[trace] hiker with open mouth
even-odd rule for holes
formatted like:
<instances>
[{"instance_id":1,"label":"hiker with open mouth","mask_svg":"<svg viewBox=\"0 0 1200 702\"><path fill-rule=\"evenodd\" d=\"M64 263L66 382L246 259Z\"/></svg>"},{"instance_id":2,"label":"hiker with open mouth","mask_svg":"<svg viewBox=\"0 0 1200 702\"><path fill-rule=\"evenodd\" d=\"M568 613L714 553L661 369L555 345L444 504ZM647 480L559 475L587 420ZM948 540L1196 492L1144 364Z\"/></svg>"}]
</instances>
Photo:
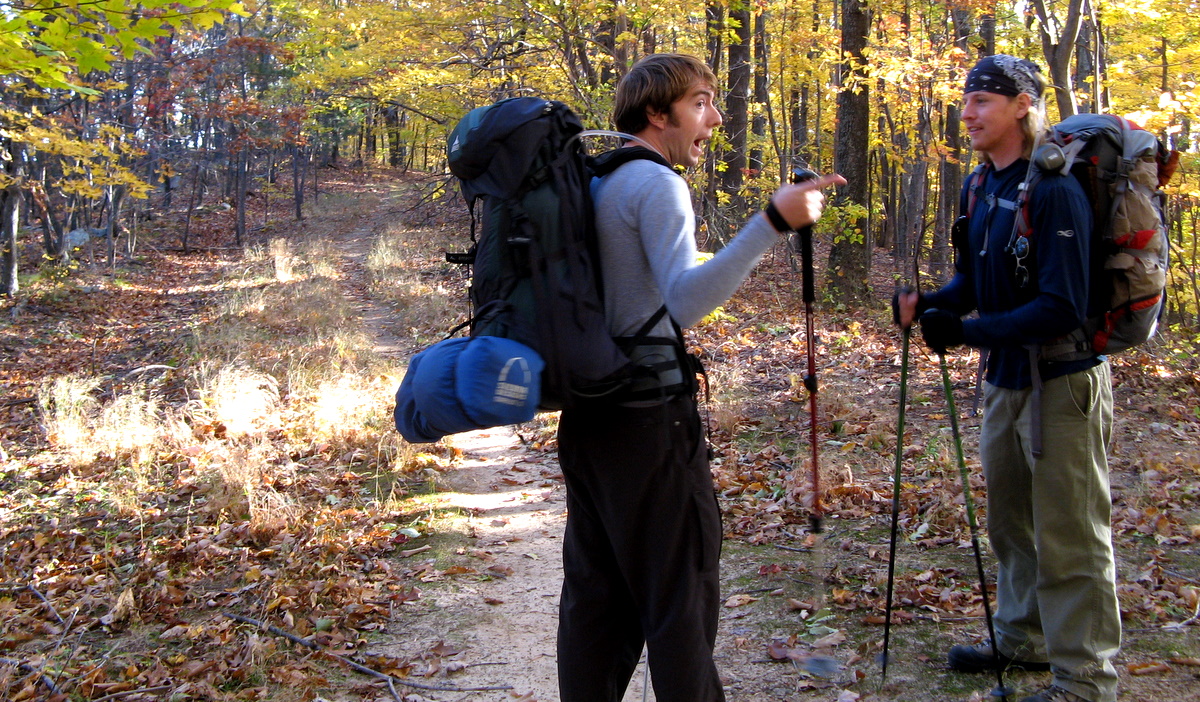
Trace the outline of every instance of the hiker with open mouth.
<instances>
[{"instance_id":1,"label":"hiker with open mouth","mask_svg":"<svg viewBox=\"0 0 1200 702\"><path fill-rule=\"evenodd\" d=\"M703 160L705 145L723 121L715 102L718 81L706 64L690 55L662 54L647 56L633 66L617 87L614 121L627 145L596 157L592 187L604 293L605 317L614 338L635 340L629 355L644 364L646 382L636 386L637 398L615 399L563 409L559 422L559 456L566 482L568 515L564 540L564 575L558 637L559 684L562 702L621 701L645 644L657 701L712 702L725 699L713 656L720 604L718 574L722 529L696 397L696 368L684 346L680 328L695 324L732 295L766 251L789 230L814 223L824 207L820 188L846 181L835 175L777 189L764 213L756 213L734 239L706 263L698 262L695 238L696 220L687 183L673 167L693 167Z\"/></svg>"}]
</instances>

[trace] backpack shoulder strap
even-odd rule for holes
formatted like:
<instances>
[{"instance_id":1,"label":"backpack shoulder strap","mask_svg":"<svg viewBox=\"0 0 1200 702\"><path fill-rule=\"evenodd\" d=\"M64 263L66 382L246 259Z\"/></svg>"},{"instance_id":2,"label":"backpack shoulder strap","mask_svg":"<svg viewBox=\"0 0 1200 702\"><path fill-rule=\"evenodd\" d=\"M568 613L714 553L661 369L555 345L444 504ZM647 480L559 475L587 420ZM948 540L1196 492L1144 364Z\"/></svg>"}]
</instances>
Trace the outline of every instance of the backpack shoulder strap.
<instances>
[{"instance_id":1,"label":"backpack shoulder strap","mask_svg":"<svg viewBox=\"0 0 1200 702\"><path fill-rule=\"evenodd\" d=\"M990 163L984 162L976 166L968 177L968 186L966 194L966 203L963 209L968 220L972 216L978 200L978 194L981 190L986 180L987 173L990 169Z\"/></svg>"},{"instance_id":2,"label":"backpack shoulder strap","mask_svg":"<svg viewBox=\"0 0 1200 702\"><path fill-rule=\"evenodd\" d=\"M668 312L665 303L651 316L635 334L633 338L640 340L648 335L658 323ZM672 324L678 332L682 339L682 334L672 317Z\"/></svg>"},{"instance_id":3,"label":"backpack shoulder strap","mask_svg":"<svg viewBox=\"0 0 1200 702\"><path fill-rule=\"evenodd\" d=\"M671 165L657 152L643 146L633 146L614 149L600 154L590 159L589 166L593 177L603 177L610 174L626 163L636 160L650 160L671 170Z\"/></svg>"},{"instance_id":4,"label":"backpack shoulder strap","mask_svg":"<svg viewBox=\"0 0 1200 702\"><path fill-rule=\"evenodd\" d=\"M1029 177L1022 183L1016 204L1017 212L1015 219L1016 236L1028 238L1032 233L1032 226L1030 210L1030 204L1034 190L1040 183L1043 176L1041 168L1035 166L1030 169Z\"/></svg>"}]
</instances>

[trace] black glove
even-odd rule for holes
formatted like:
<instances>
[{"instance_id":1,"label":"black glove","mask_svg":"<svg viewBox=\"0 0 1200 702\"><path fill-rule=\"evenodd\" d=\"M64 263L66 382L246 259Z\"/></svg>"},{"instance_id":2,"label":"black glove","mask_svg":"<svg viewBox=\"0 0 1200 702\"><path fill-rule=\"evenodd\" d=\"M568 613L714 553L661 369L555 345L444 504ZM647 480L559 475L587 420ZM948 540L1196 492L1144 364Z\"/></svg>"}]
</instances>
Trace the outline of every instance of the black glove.
<instances>
[{"instance_id":1,"label":"black glove","mask_svg":"<svg viewBox=\"0 0 1200 702\"><path fill-rule=\"evenodd\" d=\"M930 309L921 314L920 321L924 341L929 348L940 355L944 355L947 349L954 346L962 345L965 341L962 318L951 312L937 309Z\"/></svg>"},{"instance_id":2,"label":"black glove","mask_svg":"<svg viewBox=\"0 0 1200 702\"><path fill-rule=\"evenodd\" d=\"M906 295L916 292L913 288L906 286L897 290L892 297L891 304L894 324L901 326L899 303L899 296ZM915 309L913 319L916 320L925 312L928 306L923 295L919 295Z\"/></svg>"}]
</instances>

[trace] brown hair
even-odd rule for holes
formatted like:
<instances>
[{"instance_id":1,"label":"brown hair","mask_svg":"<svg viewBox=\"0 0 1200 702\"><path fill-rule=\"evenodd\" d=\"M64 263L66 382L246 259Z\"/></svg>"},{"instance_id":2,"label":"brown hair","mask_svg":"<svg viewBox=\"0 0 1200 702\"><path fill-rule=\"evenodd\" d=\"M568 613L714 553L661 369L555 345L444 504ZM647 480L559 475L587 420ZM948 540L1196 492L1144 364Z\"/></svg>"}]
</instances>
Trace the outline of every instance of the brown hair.
<instances>
[{"instance_id":1,"label":"brown hair","mask_svg":"<svg viewBox=\"0 0 1200 702\"><path fill-rule=\"evenodd\" d=\"M622 79L617 86L613 120L618 131L635 134L646 128L649 123L647 112L669 113L672 103L685 96L695 83L703 82L716 92L717 80L709 66L696 57L684 54L652 54L638 61Z\"/></svg>"}]
</instances>

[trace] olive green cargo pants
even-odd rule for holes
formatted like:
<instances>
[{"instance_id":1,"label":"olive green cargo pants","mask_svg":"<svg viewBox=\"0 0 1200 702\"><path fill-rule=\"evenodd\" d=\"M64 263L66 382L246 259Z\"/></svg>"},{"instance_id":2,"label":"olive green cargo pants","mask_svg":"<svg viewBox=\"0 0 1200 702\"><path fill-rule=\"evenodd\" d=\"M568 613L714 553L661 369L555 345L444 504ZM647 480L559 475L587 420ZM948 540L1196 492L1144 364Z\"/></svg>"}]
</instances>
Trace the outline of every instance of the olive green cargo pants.
<instances>
[{"instance_id":1,"label":"olive green cargo pants","mask_svg":"<svg viewBox=\"0 0 1200 702\"><path fill-rule=\"evenodd\" d=\"M1091 369L1045 381L1042 400L1043 454L1035 459L1031 449L1032 389L1014 391L990 385L985 386L985 411L980 442L981 460L988 488L988 535L999 562L995 626L1000 652L1022 660L1051 662L1055 684L1092 702L1115 702L1117 674L1112 662L1120 647L1121 631L1110 523L1111 501L1106 453L1111 437L1113 404L1109 365L1105 362Z\"/></svg>"}]
</instances>

